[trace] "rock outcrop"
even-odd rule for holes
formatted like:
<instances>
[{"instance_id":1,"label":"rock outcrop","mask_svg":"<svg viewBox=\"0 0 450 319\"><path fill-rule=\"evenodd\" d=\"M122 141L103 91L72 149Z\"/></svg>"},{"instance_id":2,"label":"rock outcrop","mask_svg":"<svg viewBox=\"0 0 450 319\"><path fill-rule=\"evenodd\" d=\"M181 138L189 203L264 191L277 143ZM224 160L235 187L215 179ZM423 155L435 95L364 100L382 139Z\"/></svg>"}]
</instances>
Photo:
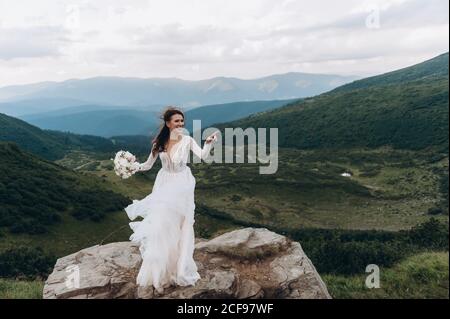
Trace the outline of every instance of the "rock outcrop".
<instances>
[{"instance_id":1,"label":"rock outcrop","mask_svg":"<svg viewBox=\"0 0 450 319\"><path fill-rule=\"evenodd\" d=\"M138 246L130 242L121 242L87 248L71 255L59 259L44 286L44 298L192 298L314 298L331 298L326 287L309 258L304 253L299 243L263 228L246 228L226 233L210 240L197 240L194 258L197 264L201 278L194 286L180 287L169 286L159 293L151 287L137 287L135 281L141 262Z\"/></svg>"}]
</instances>

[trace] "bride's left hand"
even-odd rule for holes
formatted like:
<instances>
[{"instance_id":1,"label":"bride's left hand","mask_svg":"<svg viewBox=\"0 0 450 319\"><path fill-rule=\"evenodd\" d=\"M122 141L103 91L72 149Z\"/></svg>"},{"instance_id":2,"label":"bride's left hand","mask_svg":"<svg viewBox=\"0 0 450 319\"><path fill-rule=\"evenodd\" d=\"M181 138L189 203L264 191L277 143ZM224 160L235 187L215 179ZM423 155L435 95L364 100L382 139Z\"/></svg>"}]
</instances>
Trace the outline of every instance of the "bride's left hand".
<instances>
[{"instance_id":1,"label":"bride's left hand","mask_svg":"<svg viewBox=\"0 0 450 319\"><path fill-rule=\"evenodd\" d=\"M212 141L216 141L217 140L217 136L216 135L220 132L218 131L215 132L208 137L205 142L206 143L208 144L212 142Z\"/></svg>"}]
</instances>

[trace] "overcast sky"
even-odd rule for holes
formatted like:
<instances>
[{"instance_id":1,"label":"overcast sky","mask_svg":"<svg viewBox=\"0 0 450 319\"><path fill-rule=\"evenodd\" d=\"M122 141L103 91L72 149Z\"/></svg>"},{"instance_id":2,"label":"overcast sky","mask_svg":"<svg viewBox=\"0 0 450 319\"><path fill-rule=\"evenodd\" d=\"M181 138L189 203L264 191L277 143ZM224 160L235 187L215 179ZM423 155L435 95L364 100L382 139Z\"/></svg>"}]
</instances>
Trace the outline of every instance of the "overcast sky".
<instances>
[{"instance_id":1,"label":"overcast sky","mask_svg":"<svg viewBox=\"0 0 450 319\"><path fill-rule=\"evenodd\" d=\"M449 0L315 0L132 0L38 0L0 0L0 86L46 81L60 81L72 78L87 78L96 76L151 77L175 77L188 80L197 80L220 76L226 76L247 79L289 72L302 72L368 76L415 64L447 51L449 47Z\"/></svg>"}]
</instances>

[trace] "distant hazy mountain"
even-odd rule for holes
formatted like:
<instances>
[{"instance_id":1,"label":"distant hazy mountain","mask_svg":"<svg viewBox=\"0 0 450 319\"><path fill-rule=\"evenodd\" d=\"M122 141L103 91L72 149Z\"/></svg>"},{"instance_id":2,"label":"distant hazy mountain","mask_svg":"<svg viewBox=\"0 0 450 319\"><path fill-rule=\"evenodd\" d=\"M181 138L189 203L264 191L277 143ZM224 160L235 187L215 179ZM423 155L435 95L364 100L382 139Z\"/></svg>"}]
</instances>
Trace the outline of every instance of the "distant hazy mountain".
<instances>
[{"instance_id":1,"label":"distant hazy mountain","mask_svg":"<svg viewBox=\"0 0 450 319\"><path fill-rule=\"evenodd\" d=\"M44 112L49 112L65 108L73 107L83 105L88 103L84 101L75 99L57 98L44 98L40 99L31 99L16 101L4 102L0 102L0 112L7 114L11 116L18 116L28 114L32 114Z\"/></svg>"},{"instance_id":2,"label":"distant hazy mountain","mask_svg":"<svg viewBox=\"0 0 450 319\"><path fill-rule=\"evenodd\" d=\"M0 101L8 100L11 99L16 98L21 99L20 96L22 96L33 93L46 88L57 83L58 82L52 82L48 81L46 82L42 82L30 84L22 85L17 85L7 86L0 88Z\"/></svg>"},{"instance_id":3,"label":"distant hazy mountain","mask_svg":"<svg viewBox=\"0 0 450 319\"><path fill-rule=\"evenodd\" d=\"M34 100L41 101L49 99L66 99L83 101L83 104L123 106L174 105L186 108L197 107L203 105L227 103L239 101L290 99L316 95L330 90L338 86L352 81L357 77L319 74L295 73L289 73L246 80L227 77L218 77L206 80L190 81L173 78L151 78L147 79L135 78L107 77L98 77L86 79L73 79L62 82L47 82L21 86L12 86L0 88L0 102L9 104L0 106L0 111L10 115L23 115L37 112L36 108L41 112L55 110L42 103L40 107L36 106L32 111L25 113L8 113L7 110L14 111L11 103L26 100ZM74 105L61 105L61 108Z\"/></svg>"},{"instance_id":4,"label":"distant hazy mountain","mask_svg":"<svg viewBox=\"0 0 450 319\"><path fill-rule=\"evenodd\" d=\"M258 115L223 124L217 127L279 127L279 145L285 147L305 148L374 147L389 145L396 148L411 149L421 149L436 145L442 152L448 152L449 97L448 52L425 62L406 68L378 76L360 80L320 95Z\"/></svg>"},{"instance_id":5,"label":"distant hazy mountain","mask_svg":"<svg viewBox=\"0 0 450 319\"><path fill-rule=\"evenodd\" d=\"M160 121L160 112L155 112L151 110L139 110L108 106L84 105L48 112L19 116L19 118L42 129L46 129L55 130L80 134L86 134L107 137L123 135L143 135L148 136L156 133L159 127ZM186 111L186 128L191 131L193 120L201 120L203 129L213 123L231 121L237 119L256 113L276 108L299 99L291 100L258 101L248 102L239 102L205 106Z\"/></svg>"},{"instance_id":6,"label":"distant hazy mountain","mask_svg":"<svg viewBox=\"0 0 450 319\"><path fill-rule=\"evenodd\" d=\"M247 102L239 102L222 104L203 106L186 112L186 123L185 127L192 133L192 126L193 120L201 120L201 124L202 130L215 123L231 121L261 112L274 109L298 100L300 99L291 99L289 100L257 101Z\"/></svg>"},{"instance_id":7,"label":"distant hazy mountain","mask_svg":"<svg viewBox=\"0 0 450 319\"><path fill-rule=\"evenodd\" d=\"M44 112L40 112L29 114L15 116L27 121L32 120L54 117L86 112L103 111L118 111L122 110L151 111L159 111L164 105L158 105L145 107L133 108L122 106L95 105L81 105L77 105L51 111Z\"/></svg>"},{"instance_id":8,"label":"distant hazy mountain","mask_svg":"<svg viewBox=\"0 0 450 319\"><path fill-rule=\"evenodd\" d=\"M27 117L27 119L31 119L40 118L48 116L65 115L89 111L108 110L130 109L131 107L127 106L105 105L95 105L81 100L58 98L46 98L44 99L33 99L5 102L0 102L0 112L15 117ZM156 104L154 105L150 105L138 107L132 107L132 109L136 109L148 111L156 111L158 112L165 106L161 104Z\"/></svg>"},{"instance_id":9,"label":"distant hazy mountain","mask_svg":"<svg viewBox=\"0 0 450 319\"><path fill-rule=\"evenodd\" d=\"M48 129L62 131L67 131L79 134L86 134L107 137L115 135L148 135L153 132L158 123L158 114L152 111L144 111L128 109L100 109L93 111L88 111L72 113L77 108L70 108L69 110L65 109L60 111L48 112L41 116L38 114L20 116L21 119L42 129Z\"/></svg>"}]
</instances>

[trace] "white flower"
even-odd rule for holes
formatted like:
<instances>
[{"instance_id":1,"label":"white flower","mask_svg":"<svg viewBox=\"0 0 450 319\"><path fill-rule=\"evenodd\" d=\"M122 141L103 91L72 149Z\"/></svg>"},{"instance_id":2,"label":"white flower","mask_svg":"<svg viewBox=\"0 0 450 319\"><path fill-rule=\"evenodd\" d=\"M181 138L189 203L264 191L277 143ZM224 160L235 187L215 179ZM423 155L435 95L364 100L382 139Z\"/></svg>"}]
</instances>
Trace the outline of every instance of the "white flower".
<instances>
[{"instance_id":1,"label":"white flower","mask_svg":"<svg viewBox=\"0 0 450 319\"><path fill-rule=\"evenodd\" d=\"M114 170L116 174L117 175L123 179L129 178L131 176L137 171L139 165L135 162L136 158L134 155L127 151L120 150L116 154L114 159L110 159L114 161Z\"/></svg>"}]
</instances>

